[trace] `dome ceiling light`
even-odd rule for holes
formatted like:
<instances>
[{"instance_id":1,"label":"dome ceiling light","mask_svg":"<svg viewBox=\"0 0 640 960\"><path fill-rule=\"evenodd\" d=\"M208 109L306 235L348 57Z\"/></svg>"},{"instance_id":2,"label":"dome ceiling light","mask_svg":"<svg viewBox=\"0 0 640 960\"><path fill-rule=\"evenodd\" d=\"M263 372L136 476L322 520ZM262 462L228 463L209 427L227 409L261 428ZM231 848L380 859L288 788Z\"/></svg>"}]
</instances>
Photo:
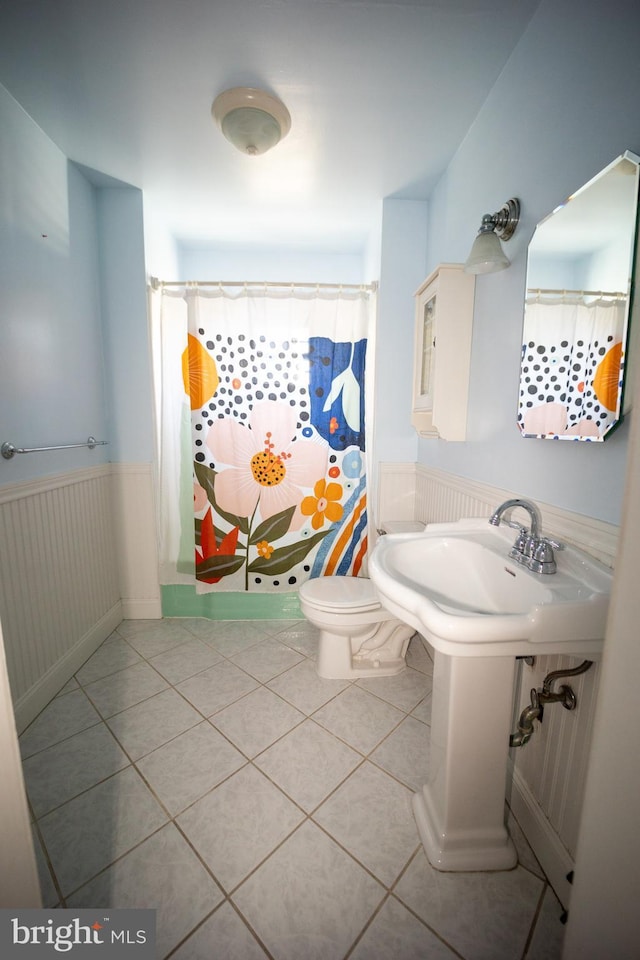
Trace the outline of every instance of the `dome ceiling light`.
<instances>
[{"instance_id":1,"label":"dome ceiling light","mask_svg":"<svg viewBox=\"0 0 640 960\"><path fill-rule=\"evenodd\" d=\"M223 92L214 100L211 111L212 115L226 138L241 152L250 156L260 155L277 145L279 141L287 135L291 126L291 117L286 107L279 99L259 89L244 87L235 87Z\"/></svg>"}]
</instances>

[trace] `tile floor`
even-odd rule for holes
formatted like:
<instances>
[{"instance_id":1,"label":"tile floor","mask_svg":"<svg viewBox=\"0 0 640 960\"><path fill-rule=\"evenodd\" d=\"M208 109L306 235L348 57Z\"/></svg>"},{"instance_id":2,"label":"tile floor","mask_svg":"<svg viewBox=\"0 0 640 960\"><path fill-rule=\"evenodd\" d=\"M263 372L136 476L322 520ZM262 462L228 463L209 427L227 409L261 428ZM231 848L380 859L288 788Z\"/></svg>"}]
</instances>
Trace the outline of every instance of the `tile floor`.
<instances>
[{"instance_id":1,"label":"tile floor","mask_svg":"<svg viewBox=\"0 0 640 960\"><path fill-rule=\"evenodd\" d=\"M315 671L316 631L305 622L183 620L124 621L20 737L45 906L157 908L158 957L179 960L342 960L559 960L562 940L561 908L513 818L508 821L521 861L513 872L448 875L431 869L421 846L410 808L411 795L426 780L433 662L418 635L410 643L407 670L399 677L350 682L319 680Z\"/></svg>"}]
</instances>

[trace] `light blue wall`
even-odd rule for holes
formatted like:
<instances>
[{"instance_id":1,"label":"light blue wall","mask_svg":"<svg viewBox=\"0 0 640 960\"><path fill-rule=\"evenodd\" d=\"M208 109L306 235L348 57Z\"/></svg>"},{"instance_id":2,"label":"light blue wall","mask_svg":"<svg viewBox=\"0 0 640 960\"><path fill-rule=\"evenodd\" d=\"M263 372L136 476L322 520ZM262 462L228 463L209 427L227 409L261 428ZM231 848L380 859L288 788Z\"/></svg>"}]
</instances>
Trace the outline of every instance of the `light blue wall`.
<instances>
[{"instance_id":1,"label":"light blue wall","mask_svg":"<svg viewBox=\"0 0 640 960\"><path fill-rule=\"evenodd\" d=\"M410 423L412 398L415 292L425 278L428 206L426 202L389 198L383 204L381 258L376 349L374 446L375 461L415 462L417 453L417 436Z\"/></svg>"},{"instance_id":2,"label":"light blue wall","mask_svg":"<svg viewBox=\"0 0 640 960\"><path fill-rule=\"evenodd\" d=\"M239 244L209 245L203 244L178 244L179 279L185 280L262 281L272 282L353 283L357 284L366 283L377 278L365 275L363 255L330 250L312 250L303 248L250 246Z\"/></svg>"},{"instance_id":3,"label":"light blue wall","mask_svg":"<svg viewBox=\"0 0 640 960\"><path fill-rule=\"evenodd\" d=\"M152 379L147 314L142 192L132 187L102 187L97 189L98 226L100 257L101 303L111 446L110 459L119 462L151 462L155 457L153 445Z\"/></svg>"},{"instance_id":4,"label":"light blue wall","mask_svg":"<svg viewBox=\"0 0 640 960\"><path fill-rule=\"evenodd\" d=\"M146 462L153 460L153 431L151 370L147 327L142 192L72 164L0 85L0 291L0 356L3 364L0 380L0 442L7 440L19 447L44 446L80 442L91 436L108 442L108 446L14 456L13 460L0 459L0 485L59 474L109 461Z\"/></svg>"},{"instance_id":5,"label":"light blue wall","mask_svg":"<svg viewBox=\"0 0 640 960\"><path fill-rule=\"evenodd\" d=\"M9 441L20 447L52 445L84 441L89 435L108 440L99 297L97 213L93 187L0 85L0 288L0 353L2 372L0 379L0 442ZM103 463L109 456L108 446L38 454L18 455L9 461L0 458L0 485Z\"/></svg>"},{"instance_id":6,"label":"light blue wall","mask_svg":"<svg viewBox=\"0 0 640 960\"><path fill-rule=\"evenodd\" d=\"M537 222L625 150L640 151L640 58L638 54L640 8L627 0L608 3L544 0L431 198L428 249L429 269L441 262L464 262L483 213L496 211L511 195L521 198L523 216L515 237L504 247L513 264L507 271L477 278L469 410L469 441L462 443L420 440L418 461L610 522L619 522L626 456L628 424L624 424L603 444L544 441L521 438L515 424L527 245Z\"/></svg>"}]
</instances>

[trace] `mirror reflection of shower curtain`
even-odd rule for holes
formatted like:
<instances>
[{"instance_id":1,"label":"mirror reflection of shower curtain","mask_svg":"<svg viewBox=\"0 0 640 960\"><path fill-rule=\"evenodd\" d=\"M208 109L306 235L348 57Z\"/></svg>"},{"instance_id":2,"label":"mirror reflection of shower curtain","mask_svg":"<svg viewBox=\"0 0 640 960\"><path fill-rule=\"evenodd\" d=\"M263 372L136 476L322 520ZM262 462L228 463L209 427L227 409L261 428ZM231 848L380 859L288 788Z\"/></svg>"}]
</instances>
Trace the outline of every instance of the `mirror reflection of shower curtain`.
<instances>
[{"instance_id":1,"label":"mirror reflection of shower curtain","mask_svg":"<svg viewBox=\"0 0 640 960\"><path fill-rule=\"evenodd\" d=\"M623 296L609 299L545 298L541 296L526 300L525 335L522 351L518 424L524 436L593 440L601 440L620 417L622 374L624 359L624 327L627 302Z\"/></svg>"},{"instance_id":2,"label":"mirror reflection of shower curtain","mask_svg":"<svg viewBox=\"0 0 640 960\"><path fill-rule=\"evenodd\" d=\"M257 285L189 285L160 288L160 311L162 384L160 390L161 512L161 579L163 583L196 582L197 591L292 591L309 577L333 574L358 575L366 570L367 532L367 485L365 429L365 363L376 297L370 288Z\"/></svg>"}]
</instances>

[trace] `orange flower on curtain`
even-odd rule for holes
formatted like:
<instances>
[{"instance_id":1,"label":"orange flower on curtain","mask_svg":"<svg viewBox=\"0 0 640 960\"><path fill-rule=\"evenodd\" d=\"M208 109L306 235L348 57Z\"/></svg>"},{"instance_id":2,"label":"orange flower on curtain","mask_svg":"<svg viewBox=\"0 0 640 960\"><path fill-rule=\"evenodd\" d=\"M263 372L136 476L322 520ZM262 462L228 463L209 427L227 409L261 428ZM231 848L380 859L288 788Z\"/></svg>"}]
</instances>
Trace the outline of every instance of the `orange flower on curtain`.
<instances>
[{"instance_id":1,"label":"orange flower on curtain","mask_svg":"<svg viewBox=\"0 0 640 960\"><path fill-rule=\"evenodd\" d=\"M322 478L314 485L314 496L308 496L303 499L301 506L301 512L306 516L312 516L311 524L314 529L320 529L324 524L325 518L330 522L337 522L342 518L343 508L340 502L344 490L340 484L333 482L328 483Z\"/></svg>"}]
</instances>

